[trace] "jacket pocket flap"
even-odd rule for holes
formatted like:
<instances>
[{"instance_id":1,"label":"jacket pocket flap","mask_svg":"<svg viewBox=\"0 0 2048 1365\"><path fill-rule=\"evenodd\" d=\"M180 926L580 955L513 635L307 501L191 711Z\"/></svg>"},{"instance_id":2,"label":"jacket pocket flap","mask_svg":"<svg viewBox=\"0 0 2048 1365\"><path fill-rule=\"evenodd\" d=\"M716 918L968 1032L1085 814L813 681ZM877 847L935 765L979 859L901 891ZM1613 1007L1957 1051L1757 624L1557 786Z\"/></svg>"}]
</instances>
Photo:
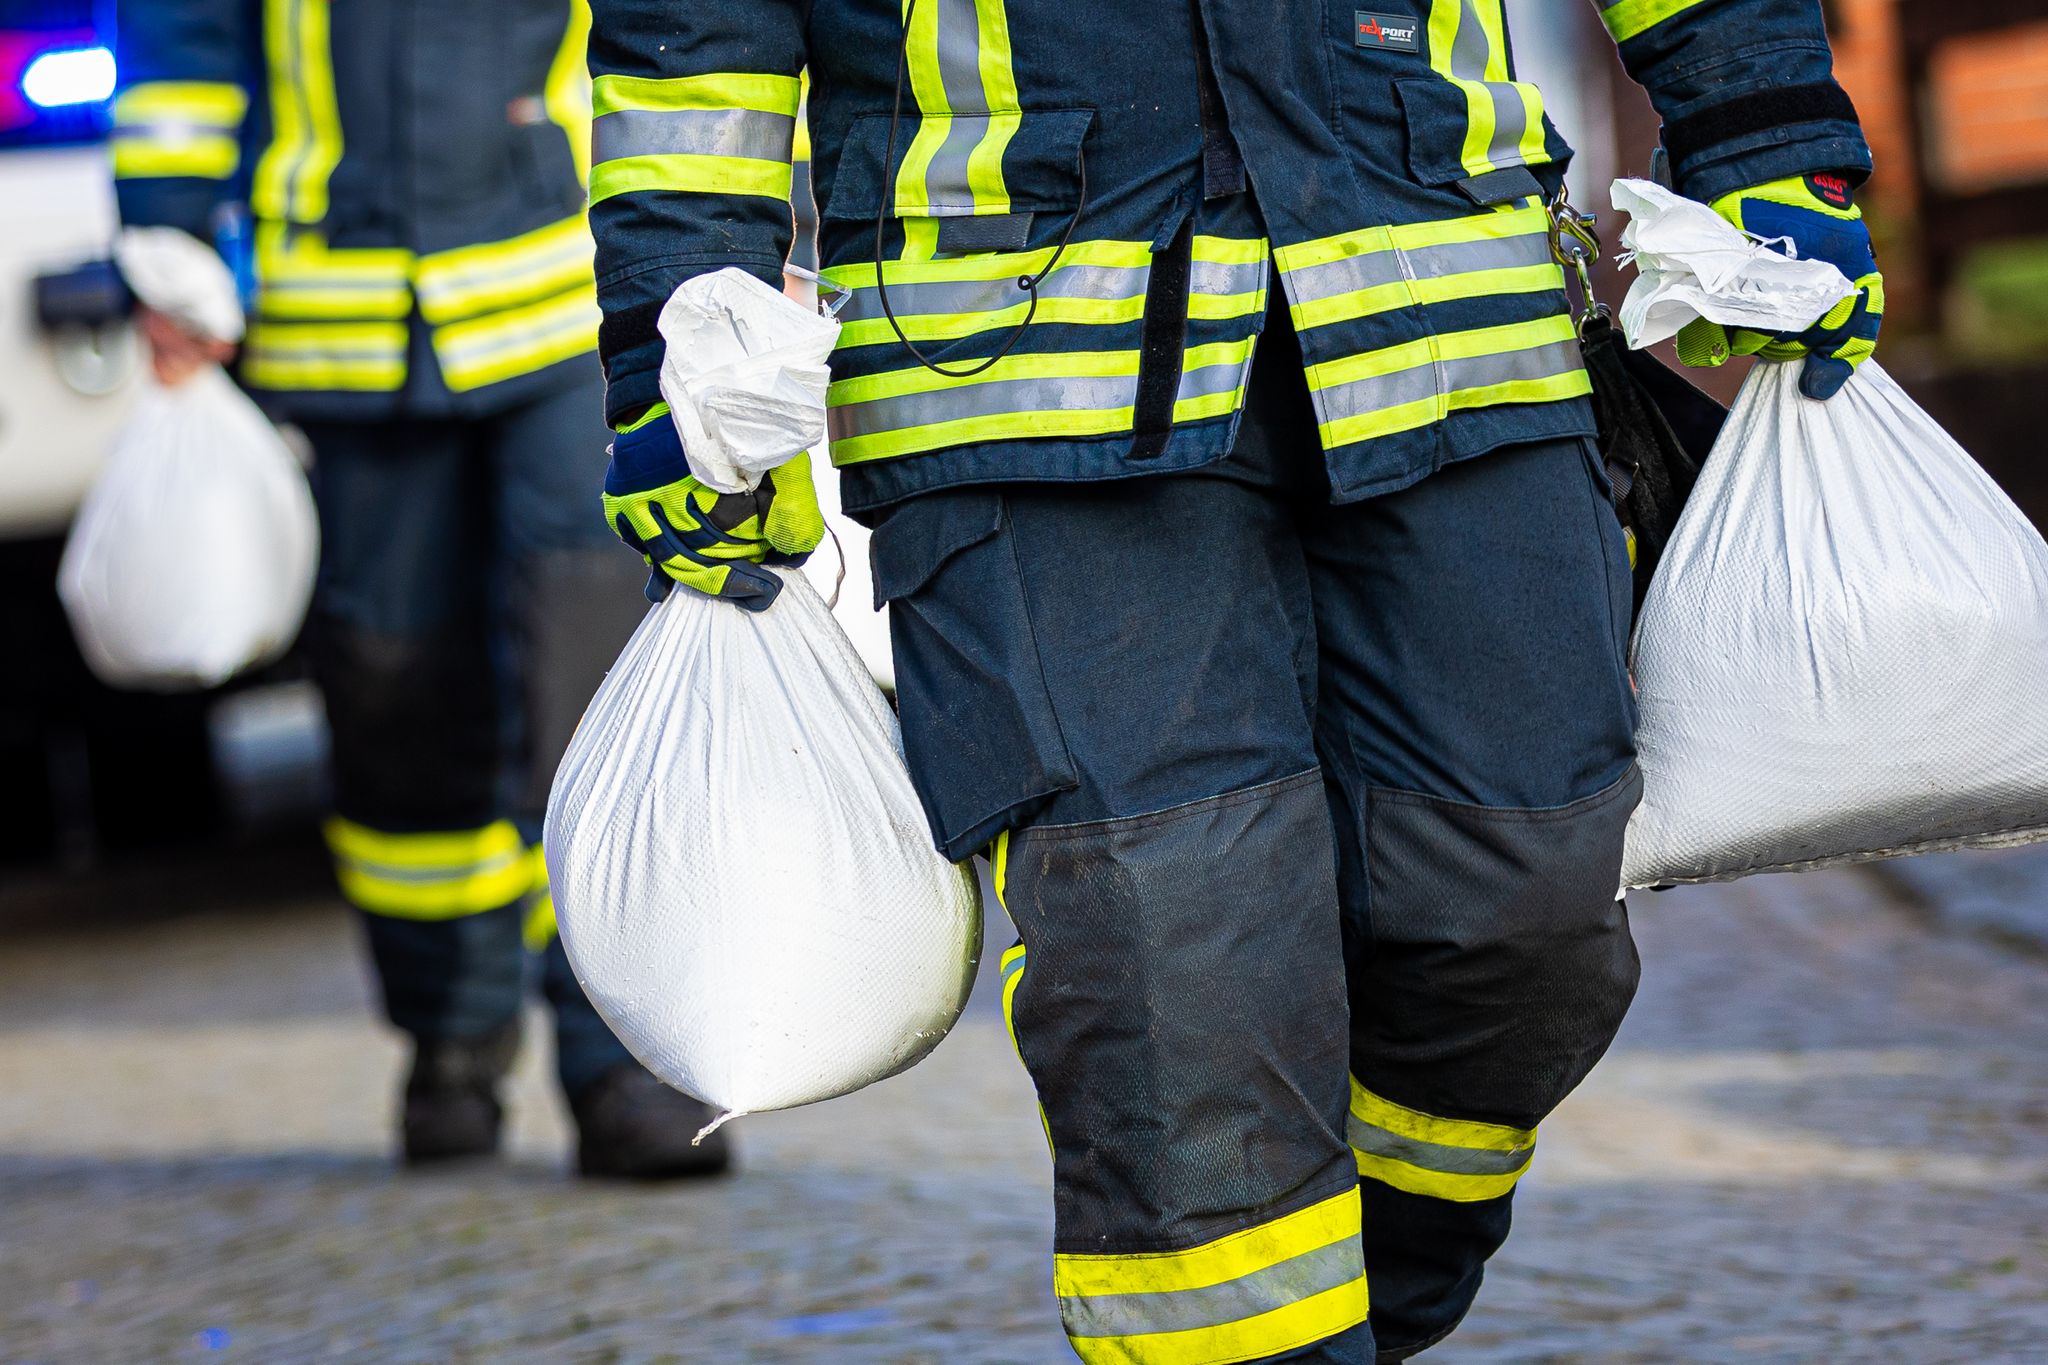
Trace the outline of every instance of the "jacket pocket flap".
<instances>
[{"instance_id":1,"label":"jacket pocket flap","mask_svg":"<svg viewBox=\"0 0 2048 1365\"><path fill-rule=\"evenodd\" d=\"M1571 150L1543 111L1534 86L1509 82L1458 84L1440 76L1416 76L1393 82L1407 131L1407 159L1410 173L1418 184L1437 186L1507 180L1518 168L1559 167L1546 175L1555 180L1572 156ZM1512 176L1519 183L1518 194L1478 195L1479 203L1502 202L1521 193L1543 193L1553 187L1532 173ZM1472 127L1475 108L1492 122L1491 134L1474 146L1468 132ZM1472 169L1464 162L1469 148L1480 169ZM1533 112L1539 124L1533 131L1527 122Z\"/></svg>"},{"instance_id":2,"label":"jacket pocket flap","mask_svg":"<svg viewBox=\"0 0 2048 1365\"><path fill-rule=\"evenodd\" d=\"M917 591L954 555L999 533L1005 516L1000 493L973 488L924 494L892 510L876 528L869 548L877 608Z\"/></svg>"},{"instance_id":3,"label":"jacket pocket flap","mask_svg":"<svg viewBox=\"0 0 2048 1365\"><path fill-rule=\"evenodd\" d=\"M944 127L921 183L902 184L902 171L922 122L912 113L898 121L893 156L889 147L890 116L870 113L856 119L845 141L823 217L833 220L873 220L884 201L884 158L889 158L890 217L945 217L1074 210L1079 201L1081 146L1095 115L1091 109L923 115L922 127ZM1000 176L974 152L989 146L1000 147Z\"/></svg>"}]
</instances>

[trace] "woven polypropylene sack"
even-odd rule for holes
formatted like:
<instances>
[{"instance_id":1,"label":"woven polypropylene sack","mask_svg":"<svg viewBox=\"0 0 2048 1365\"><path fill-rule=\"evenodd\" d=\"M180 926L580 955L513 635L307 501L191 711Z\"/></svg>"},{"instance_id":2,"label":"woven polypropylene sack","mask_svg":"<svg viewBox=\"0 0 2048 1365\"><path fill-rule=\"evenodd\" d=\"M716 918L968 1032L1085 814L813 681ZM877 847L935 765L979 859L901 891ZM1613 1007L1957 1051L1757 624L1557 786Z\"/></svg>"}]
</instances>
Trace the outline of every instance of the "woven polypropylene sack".
<instances>
[{"instance_id":1,"label":"woven polypropylene sack","mask_svg":"<svg viewBox=\"0 0 2048 1365\"><path fill-rule=\"evenodd\" d=\"M1641 706L1639 744L1645 795L1629 829L1623 880L1630 886L1709 880L1948 848L2022 843L2048 836L2048 547L1997 485L1873 362L1826 404L1800 396L1798 364L1761 364L1750 374L1685 509L1645 603L1631 658Z\"/></svg>"},{"instance_id":2,"label":"woven polypropylene sack","mask_svg":"<svg viewBox=\"0 0 2048 1365\"><path fill-rule=\"evenodd\" d=\"M910 1067L939 1042L964 1007L980 950L980 905L974 877L936 852L905 766L895 719L846 636L801 573L787 571L775 605L760 614L680 589L648 613L589 707L555 778L543 841L562 941L580 983L613 1030L655 1075L731 1115L802 1105L844 1094Z\"/></svg>"},{"instance_id":3,"label":"woven polypropylene sack","mask_svg":"<svg viewBox=\"0 0 2048 1365\"><path fill-rule=\"evenodd\" d=\"M267 419L218 368L209 368L173 388L146 387L75 521L59 570L58 589L82 652L97 676L115 686L172 690L208 687L280 655L295 639L308 607L318 559L319 526L304 471Z\"/></svg>"}]
</instances>

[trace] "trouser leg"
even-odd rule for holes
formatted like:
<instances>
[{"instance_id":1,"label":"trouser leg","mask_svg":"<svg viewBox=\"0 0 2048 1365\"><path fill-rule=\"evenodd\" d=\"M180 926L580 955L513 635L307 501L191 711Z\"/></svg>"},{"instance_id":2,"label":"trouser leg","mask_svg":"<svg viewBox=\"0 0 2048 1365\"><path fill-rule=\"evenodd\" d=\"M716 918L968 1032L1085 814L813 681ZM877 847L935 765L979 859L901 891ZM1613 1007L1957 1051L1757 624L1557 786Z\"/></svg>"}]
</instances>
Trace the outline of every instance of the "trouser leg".
<instances>
[{"instance_id":1,"label":"trouser leg","mask_svg":"<svg viewBox=\"0 0 2048 1365\"><path fill-rule=\"evenodd\" d=\"M1254 478L1214 472L1086 489L976 489L922 496L884 518L872 546L879 592L893 602L892 631L908 758L941 847L959 858L999 835L999 886L1025 946L1007 958L1005 991L1021 1053L1038 1089L1055 1163L1055 1280L1068 1339L1084 1361L1164 1365L1283 1360L1360 1365L1371 1357L1354 1162L1343 1138L1347 1033L1331 826L1312 747L1313 639L1302 560L1284 506Z\"/></svg>"},{"instance_id":2,"label":"trouser leg","mask_svg":"<svg viewBox=\"0 0 2048 1365\"><path fill-rule=\"evenodd\" d=\"M632 1060L580 990L554 931L553 907L539 853L539 833L555 771L586 706L645 611L644 563L614 538L598 506L609 435L602 422L602 375L593 357L580 382L491 419L484 432L497 504L500 655L510 709L506 805L531 843L538 882L525 919L526 946L539 955L540 986L555 1013L557 1068L565 1092L577 1094L606 1072Z\"/></svg>"},{"instance_id":3,"label":"trouser leg","mask_svg":"<svg viewBox=\"0 0 2048 1365\"><path fill-rule=\"evenodd\" d=\"M1638 963L1617 891L1624 828L1641 788L1633 763L1633 701L1624 658L1630 594L1626 550L1595 454L1581 441L1524 446L1448 467L1410 489L1319 514L1307 537L1322 665L1317 737L1338 828L1353 1050L1348 1132L1362 1179L1364 1240L1381 1360L1398 1360L1447 1335L1471 1305L1486 1261L1507 1235L1514 1186L1532 1159L1537 1125L1584 1077L1609 1044L1635 991Z\"/></svg>"},{"instance_id":4,"label":"trouser leg","mask_svg":"<svg viewBox=\"0 0 2048 1365\"><path fill-rule=\"evenodd\" d=\"M474 515L481 470L467 428L452 422L311 423L323 544L322 562L308 634L309 656L325 697L332 732L336 815L327 828L343 893L361 910L387 1013L396 1026L422 1041L479 1039L516 1021L521 995L520 906L532 882L532 863L517 827L501 817L496 791L500 743L484 579L489 530Z\"/></svg>"}]
</instances>

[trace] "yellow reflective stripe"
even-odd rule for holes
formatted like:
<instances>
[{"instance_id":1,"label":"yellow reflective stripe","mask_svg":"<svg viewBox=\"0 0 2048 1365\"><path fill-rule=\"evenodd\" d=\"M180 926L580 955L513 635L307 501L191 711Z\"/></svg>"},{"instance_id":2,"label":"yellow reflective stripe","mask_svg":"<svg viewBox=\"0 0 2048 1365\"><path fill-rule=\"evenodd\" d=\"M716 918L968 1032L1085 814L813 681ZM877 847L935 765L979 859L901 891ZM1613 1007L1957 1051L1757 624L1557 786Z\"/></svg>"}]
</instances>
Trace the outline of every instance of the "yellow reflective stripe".
<instances>
[{"instance_id":1,"label":"yellow reflective stripe","mask_svg":"<svg viewBox=\"0 0 2048 1365\"><path fill-rule=\"evenodd\" d=\"M1457 390L1448 394L1320 424L1319 430L1326 449L1427 426L1456 411L1515 403L1554 402L1591 394L1593 386L1583 368L1541 379L1512 381Z\"/></svg>"},{"instance_id":2,"label":"yellow reflective stripe","mask_svg":"<svg viewBox=\"0 0 2048 1365\"><path fill-rule=\"evenodd\" d=\"M1367 1090L1354 1076L1349 1083L1351 1112L1380 1128L1430 1143L1486 1151L1515 1153L1533 1148L1538 1131L1476 1121L1447 1119L1403 1106Z\"/></svg>"},{"instance_id":3,"label":"yellow reflective stripe","mask_svg":"<svg viewBox=\"0 0 2048 1365\"><path fill-rule=\"evenodd\" d=\"M258 164L252 189L252 208L258 218L311 223L325 219L328 206L328 181L342 153L342 134L334 83L328 0L265 0L264 27L274 137Z\"/></svg>"},{"instance_id":4,"label":"yellow reflective stripe","mask_svg":"<svg viewBox=\"0 0 2048 1365\"><path fill-rule=\"evenodd\" d=\"M1531 83L1519 82L1513 87L1523 103L1525 120L1523 132L1519 145L1519 154L1525 164L1536 165L1550 160L1545 140L1543 101L1538 87Z\"/></svg>"},{"instance_id":5,"label":"yellow reflective stripe","mask_svg":"<svg viewBox=\"0 0 2048 1365\"><path fill-rule=\"evenodd\" d=\"M117 178L130 179L165 177L185 177L224 179L232 175L240 163L239 141L228 134L185 135L171 139L118 136L111 140L113 173Z\"/></svg>"},{"instance_id":6,"label":"yellow reflective stripe","mask_svg":"<svg viewBox=\"0 0 2048 1365\"><path fill-rule=\"evenodd\" d=\"M1360 318L1412 304L1431 304L1470 298L1542 292L1564 287L1561 267L1551 264L1481 270L1431 278L1403 280L1291 306L1290 313L1297 328L1302 330Z\"/></svg>"},{"instance_id":7,"label":"yellow reflective stripe","mask_svg":"<svg viewBox=\"0 0 2048 1365\"><path fill-rule=\"evenodd\" d=\"M990 857L992 885L999 904L1006 908L1007 863L1011 832L1005 830L999 833L992 846ZM1021 950L1021 944L1004 955L1003 965L1007 965L1011 954Z\"/></svg>"},{"instance_id":8,"label":"yellow reflective stripe","mask_svg":"<svg viewBox=\"0 0 2048 1365\"><path fill-rule=\"evenodd\" d=\"M1011 279L1022 273L1035 274L1050 262L1054 248L1048 247L1025 252L977 254L973 256L920 261L889 261L886 267L889 287L921 283ZM1096 239L1071 243L1059 259L1062 267L1072 264L1133 267L1149 265L1152 253L1148 242L1111 239ZM874 287L877 270L872 260L833 267L821 273L827 281L848 289Z\"/></svg>"},{"instance_id":9,"label":"yellow reflective stripe","mask_svg":"<svg viewBox=\"0 0 2048 1365\"><path fill-rule=\"evenodd\" d=\"M905 55L912 92L919 115L917 126L895 175L895 203L898 214L916 212L928 203L927 174L932 159L949 136L950 120L934 116L952 112L940 67L938 37L940 3L933 2L918 6L908 14L909 24L905 37ZM928 259L936 249L936 229L928 223L914 238L907 229L903 260Z\"/></svg>"},{"instance_id":10,"label":"yellow reflective stripe","mask_svg":"<svg viewBox=\"0 0 2048 1365\"><path fill-rule=\"evenodd\" d=\"M532 901L522 925L522 939L528 952L539 953L546 950L558 931L554 902L551 895L543 889Z\"/></svg>"},{"instance_id":11,"label":"yellow reflective stripe","mask_svg":"<svg viewBox=\"0 0 2048 1365\"><path fill-rule=\"evenodd\" d=\"M828 406L838 406L918 393L971 388L1013 379L1042 378L1101 378L1137 375L1141 353L1133 350L1036 353L1012 353L978 375L966 377L938 373L918 367L834 380L828 390Z\"/></svg>"},{"instance_id":12,"label":"yellow reflective stripe","mask_svg":"<svg viewBox=\"0 0 2048 1365\"><path fill-rule=\"evenodd\" d=\"M982 331L1021 324L1028 316L1034 324L1104 325L1141 320L1144 314L1145 298L1143 292L1116 299L1041 297L1034 308L1028 295L1019 290L1019 302L998 310L950 314L912 314L896 311L895 323L911 341L955 340ZM888 317L851 320L843 324L837 346L853 347L895 340L897 334Z\"/></svg>"},{"instance_id":13,"label":"yellow reflective stripe","mask_svg":"<svg viewBox=\"0 0 2048 1365\"><path fill-rule=\"evenodd\" d=\"M893 193L896 213L907 220L935 214L1003 214L1012 211L1001 159L1022 121L1004 0L929 0L914 11L906 36L906 59L919 117L916 129L896 171ZM904 260L929 259L936 246L936 229L906 221Z\"/></svg>"},{"instance_id":14,"label":"yellow reflective stripe","mask_svg":"<svg viewBox=\"0 0 2048 1365\"><path fill-rule=\"evenodd\" d=\"M1548 232L1548 221L1544 210L1539 206L1422 223L1360 229L1298 244L1275 246L1272 254L1282 273L1390 249L1411 249L1484 241Z\"/></svg>"},{"instance_id":15,"label":"yellow reflective stripe","mask_svg":"<svg viewBox=\"0 0 2048 1365\"><path fill-rule=\"evenodd\" d=\"M1573 340L1577 332L1572 318L1562 314L1540 320L1430 335L1391 347L1307 366L1309 389L1317 391L1367 378L1378 377L1435 361L1470 359L1506 354Z\"/></svg>"},{"instance_id":16,"label":"yellow reflective stripe","mask_svg":"<svg viewBox=\"0 0 2048 1365\"><path fill-rule=\"evenodd\" d=\"M562 40L552 61L543 88L543 106L550 120L560 126L569 140L580 183L587 185L590 166L590 131L593 107L592 83L588 68L587 47L591 17L588 0L571 0Z\"/></svg>"},{"instance_id":17,"label":"yellow reflective stripe","mask_svg":"<svg viewBox=\"0 0 2048 1365\"><path fill-rule=\"evenodd\" d=\"M123 91L115 100L111 111L114 128L174 123L230 130L240 126L247 110L248 93L235 83L190 81L155 81L139 83Z\"/></svg>"},{"instance_id":18,"label":"yellow reflective stripe","mask_svg":"<svg viewBox=\"0 0 2048 1365\"><path fill-rule=\"evenodd\" d=\"M1444 1119L1402 1106L1369 1091L1353 1077L1350 1084L1349 1136L1360 1174L1410 1193L1457 1202L1476 1202L1507 1194L1530 1166L1538 1132L1473 1121Z\"/></svg>"},{"instance_id":19,"label":"yellow reflective stripe","mask_svg":"<svg viewBox=\"0 0 2048 1365\"><path fill-rule=\"evenodd\" d=\"M746 109L795 117L801 100L801 78L769 73L729 72L670 78L600 75L592 82L592 105L594 116L630 110L664 111Z\"/></svg>"},{"instance_id":20,"label":"yellow reflective stripe","mask_svg":"<svg viewBox=\"0 0 2048 1365\"><path fill-rule=\"evenodd\" d=\"M408 315L413 304L408 278L415 257L404 248L328 248L317 231L303 230L272 221L257 225L255 259L259 287L257 311L265 317L284 319L400 320Z\"/></svg>"},{"instance_id":21,"label":"yellow reflective stripe","mask_svg":"<svg viewBox=\"0 0 2048 1365\"><path fill-rule=\"evenodd\" d=\"M1011 204L1002 170L1003 155L1021 123L1020 100L1012 65L1012 51L1005 0L974 0L979 33L978 66L984 106L990 113L985 131L968 157L967 182L978 213L1009 213Z\"/></svg>"},{"instance_id":22,"label":"yellow reflective stripe","mask_svg":"<svg viewBox=\"0 0 2048 1365\"><path fill-rule=\"evenodd\" d=\"M240 162L239 130L249 99L239 84L183 81L143 82L127 89L114 101L111 145L114 174L119 178L190 177L224 179L233 174Z\"/></svg>"},{"instance_id":23,"label":"yellow reflective stripe","mask_svg":"<svg viewBox=\"0 0 2048 1365\"><path fill-rule=\"evenodd\" d=\"M835 467L976 442L1016 439L1020 437L1083 437L1129 432L1134 420L1134 405L1128 404L1119 407L992 414L951 420L865 435L835 436L830 447Z\"/></svg>"},{"instance_id":24,"label":"yellow reflective stripe","mask_svg":"<svg viewBox=\"0 0 2048 1365\"><path fill-rule=\"evenodd\" d=\"M1367 1320L1370 1311L1366 1278L1360 1278L1261 1315L1214 1327L1123 1337L1070 1337L1070 1345L1085 1365L1227 1365L1261 1359L1337 1335Z\"/></svg>"},{"instance_id":25,"label":"yellow reflective stripe","mask_svg":"<svg viewBox=\"0 0 2048 1365\"><path fill-rule=\"evenodd\" d=\"M1201 234L1193 238L1193 260L1226 264L1251 264L1265 261L1270 253L1267 238L1227 238Z\"/></svg>"},{"instance_id":26,"label":"yellow reflective stripe","mask_svg":"<svg viewBox=\"0 0 2048 1365\"><path fill-rule=\"evenodd\" d=\"M559 930L543 848L534 844L528 851L530 900L522 925L522 941L529 952L539 953L545 950Z\"/></svg>"},{"instance_id":27,"label":"yellow reflective stripe","mask_svg":"<svg viewBox=\"0 0 2048 1365\"><path fill-rule=\"evenodd\" d=\"M619 194L640 191L675 191L759 196L787 200L791 193L792 171L790 163L747 158L691 154L628 156L594 164L590 178L590 201L593 205Z\"/></svg>"},{"instance_id":28,"label":"yellow reflective stripe","mask_svg":"<svg viewBox=\"0 0 2048 1365\"><path fill-rule=\"evenodd\" d=\"M413 273L423 318L435 324L473 317L483 312L555 294L592 279L594 244L581 214L506 240L473 245L420 257Z\"/></svg>"},{"instance_id":29,"label":"yellow reflective stripe","mask_svg":"<svg viewBox=\"0 0 2048 1365\"><path fill-rule=\"evenodd\" d=\"M432 342L448 388L459 393L525 374L594 349L600 314L593 284L535 303L436 328Z\"/></svg>"},{"instance_id":30,"label":"yellow reflective stripe","mask_svg":"<svg viewBox=\"0 0 2048 1365\"><path fill-rule=\"evenodd\" d=\"M1615 41L1626 41L1677 15L1709 3L1714 0L1616 0L1602 8L1601 19Z\"/></svg>"},{"instance_id":31,"label":"yellow reflective stripe","mask_svg":"<svg viewBox=\"0 0 2048 1365\"><path fill-rule=\"evenodd\" d=\"M404 323L276 323L260 317L252 320L242 356L242 374L254 386L278 390L323 389L355 391L390 391L399 388L404 380L407 333Z\"/></svg>"},{"instance_id":32,"label":"yellow reflective stripe","mask_svg":"<svg viewBox=\"0 0 2048 1365\"><path fill-rule=\"evenodd\" d=\"M328 821L323 830L337 864L337 875L345 895L360 908L372 913L411 919L445 919L492 910L514 902L533 887L535 862L516 828L507 820L469 831L393 834L337 818Z\"/></svg>"},{"instance_id":33,"label":"yellow reflective stripe","mask_svg":"<svg viewBox=\"0 0 2048 1365\"><path fill-rule=\"evenodd\" d=\"M1276 1219L1186 1250L1120 1254L1059 1254L1055 1256L1055 1293L1061 1297L1174 1291L1211 1286L1261 1270L1306 1251L1360 1235L1360 1203L1356 1190L1346 1192Z\"/></svg>"}]
</instances>

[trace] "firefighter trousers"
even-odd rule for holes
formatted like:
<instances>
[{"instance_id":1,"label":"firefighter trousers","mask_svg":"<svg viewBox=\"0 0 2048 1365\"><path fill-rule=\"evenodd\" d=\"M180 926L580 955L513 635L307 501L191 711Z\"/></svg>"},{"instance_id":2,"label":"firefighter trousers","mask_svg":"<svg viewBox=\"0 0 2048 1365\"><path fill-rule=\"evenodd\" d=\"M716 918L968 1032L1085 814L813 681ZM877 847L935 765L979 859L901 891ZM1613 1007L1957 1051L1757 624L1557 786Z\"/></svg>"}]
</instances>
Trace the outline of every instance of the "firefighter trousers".
<instances>
[{"instance_id":1,"label":"firefighter trousers","mask_svg":"<svg viewBox=\"0 0 2048 1365\"><path fill-rule=\"evenodd\" d=\"M1269 331L1233 455L1190 473L1103 483L976 486L915 497L879 518L872 550L878 597L889 602L907 757L940 844L955 858L991 847L997 888L1022 940L1002 960L1006 1012L1040 1097L1055 1168L1055 1285L1069 1341L1090 1365L1192 1365L1281 1360L1343 1365L1402 1359L1447 1335L1471 1305L1486 1261L1507 1235L1514 1185L1532 1160L1537 1127L1611 1042L1636 985L1638 963L1617 891L1624 828L1639 791L1625 650L1631 598L1626 546L1596 449L1584 439L1530 443L1448 466L1406 490L1332 506L1301 368L1284 327Z\"/></svg>"},{"instance_id":2,"label":"firefighter trousers","mask_svg":"<svg viewBox=\"0 0 2048 1365\"><path fill-rule=\"evenodd\" d=\"M600 373L594 357L575 385L484 418L307 423L324 547L306 643L332 729L335 815L327 830L343 892L361 911L387 1014L400 1029L422 1040L481 1038L517 1020L528 979L536 975L556 1014L558 1072L571 1094L629 1057L578 988L559 947L537 841L552 773L584 707L646 606L638 588L645 566L614 540L597 507L606 449Z\"/></svg>"}]
</instances>

